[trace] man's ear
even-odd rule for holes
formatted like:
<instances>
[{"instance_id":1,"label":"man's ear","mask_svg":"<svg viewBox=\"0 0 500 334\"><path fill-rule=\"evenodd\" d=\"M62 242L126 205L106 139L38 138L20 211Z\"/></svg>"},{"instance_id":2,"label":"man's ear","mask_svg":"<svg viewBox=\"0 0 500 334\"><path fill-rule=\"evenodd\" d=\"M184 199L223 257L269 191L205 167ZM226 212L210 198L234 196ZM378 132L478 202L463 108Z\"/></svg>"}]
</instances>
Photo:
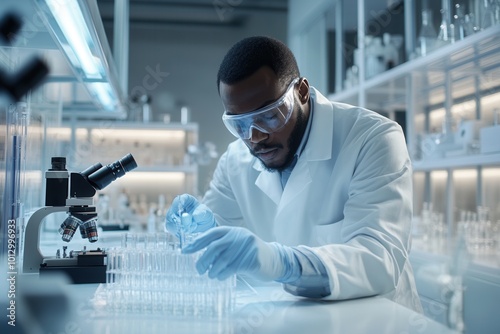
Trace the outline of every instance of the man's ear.
<instances>
[{"instance_id":1,"label":"man's ear","mask_svg":"<svg viewBox=\"0 0 500 334\"><path fill-rule=\"evenodd\" d=\"M305 77L301 77L299 81L299 86L298 90L299 100L300 100L302 104L307 103L309 100L309 84L306 78Z\"/></svg>"}]
</instances>

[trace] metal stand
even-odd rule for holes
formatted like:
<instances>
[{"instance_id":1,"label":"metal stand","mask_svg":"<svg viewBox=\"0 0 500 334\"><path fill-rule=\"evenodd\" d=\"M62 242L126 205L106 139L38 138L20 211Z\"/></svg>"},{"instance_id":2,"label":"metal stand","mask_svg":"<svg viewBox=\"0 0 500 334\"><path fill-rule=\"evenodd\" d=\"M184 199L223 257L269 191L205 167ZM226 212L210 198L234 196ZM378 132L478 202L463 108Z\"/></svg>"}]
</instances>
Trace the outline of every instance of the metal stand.
<instances>
[{"instance_id":1,"label":"metal stand","mask_svg":"<svg viewBox=\"0 0 500 334\"><path fill-rule=\"evenodd\" d=\"M70 206L63 206L59 207L44 207L36 211L30 218L26 226L23 255L23 273L38 273L41 264L43 260L43 256L40 250L39 244L40 242L40 230L43 219L50 214L57 212L68 212Z\"/></svg>"}]
</instances>

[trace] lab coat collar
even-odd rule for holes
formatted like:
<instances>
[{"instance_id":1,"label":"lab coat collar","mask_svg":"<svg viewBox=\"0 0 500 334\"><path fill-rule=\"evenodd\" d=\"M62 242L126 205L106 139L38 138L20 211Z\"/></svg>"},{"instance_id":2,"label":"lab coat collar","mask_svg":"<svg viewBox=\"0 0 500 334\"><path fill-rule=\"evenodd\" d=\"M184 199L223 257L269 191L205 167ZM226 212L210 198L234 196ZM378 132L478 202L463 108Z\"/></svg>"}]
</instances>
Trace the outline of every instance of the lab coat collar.
<instances>
[{"instance_id":1,"label":"lab coat collar","mask_svg":"<svg viewBox=\"0 0 500 334\"><path fill-rule=\"evenodd\" d=\"M300 156L287 184L285 188L286 195L282 202L283 190L281 184L279 173L267 171L259 160L255 159L253 166L254 170L261 171L255 183L263 192L269 196L271 200L281 207L285 205L303 191L311 181L310 163L317 161L327 160L331 158L333 141L333 108L331 102L313 87L310 90L312 104L314 102L314 116L310 134L304 150Z\"/></svg>"},{"instance_id":2,"label":"lab coat collar","mask_svg":"<svg viewBox=\"0 0 500 334\"><path fill-rule=\"evenodd\" d=\"M302 153L307 156L307 161L321 161L330 159L332 155L333 137L333 125L334 119L332 102L329 100L313 87L311 87L310 92L311 98L314 104L315 113L311 130L308 141Z\"/></svg>"}]
</instances>

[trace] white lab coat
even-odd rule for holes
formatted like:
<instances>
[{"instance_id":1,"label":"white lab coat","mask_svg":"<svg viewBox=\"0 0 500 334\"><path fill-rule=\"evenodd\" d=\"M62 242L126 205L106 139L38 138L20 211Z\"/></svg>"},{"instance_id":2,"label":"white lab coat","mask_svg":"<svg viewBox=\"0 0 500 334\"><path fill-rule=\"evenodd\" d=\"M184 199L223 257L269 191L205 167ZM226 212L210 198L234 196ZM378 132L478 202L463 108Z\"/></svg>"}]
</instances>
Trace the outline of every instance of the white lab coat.
<instances>
[{"instance_id":1,"label":"white lab coat","mask_svg":"<svg viewBox=\"0 0 500 334\"><path fill-rule=\"evenodd\" d=\"M412 214L412 179L411 164L401 127L396 123L374 112L344 104L330 102L315 89L311 87L311 96L314 104L312 125L308 141L283 190L279 174L266 171L241 140L231 143L218 162L212 181L203 201L214 212L217 222L221 225L245 226L266 241L275 241L289 246L306 245L319 257L328 272L331 294L324 299L334 300L376 295L383 295L413 309L421 310L408 257L410 246L410 233Z\"/></svg>"}]
</instances>

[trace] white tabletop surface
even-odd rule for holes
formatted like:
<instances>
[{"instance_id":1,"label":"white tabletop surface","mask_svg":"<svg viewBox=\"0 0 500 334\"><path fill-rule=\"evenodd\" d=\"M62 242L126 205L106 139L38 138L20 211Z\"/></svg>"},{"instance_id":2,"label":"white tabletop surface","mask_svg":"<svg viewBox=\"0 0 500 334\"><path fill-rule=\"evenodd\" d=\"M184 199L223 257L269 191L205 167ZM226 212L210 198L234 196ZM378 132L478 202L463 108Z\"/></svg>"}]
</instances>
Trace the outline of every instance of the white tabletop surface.
<instances>
[{"instance_id":1,"label":"white tabletop surface","mask_svg":"<svg viewBox=\"0 0 500 334\"><path fill-rule=\"evenodd\" d=\"M372 333L407 334L411 333L426 334L456 333L439 323L389 300L381 297L373 297L342 301L317 301L294 296L284 291L279 283L254 285L253 289L240 283L236 290L236 308L230 315L216 319L194 317L175 318L171 316L156 316L145 314L103 314L95 308L93 298L99 284L61 284L54 282L37 283L38 287L28 282L18 288L28 294L42 294L38 298L43 309L51 307L57 312L51 312L51 320L44 322L56 324L53 329L56 333L116 334L196 333L222 333L226 334L253 333L342 333ZM54 302L45 301L50 296L61 295L62 290L64 297ZM43 246L55 249L54 245L44 244Z\"/></svg>"},{"instance_id":2,"label":"white tabletop surface","mask_svg":"<svg viewBox=\"0 0 500 334\"><path fill-rule=\"evenodd\" d=\"M255 287L255 292L237 290L236 308L229 316L218 319L205 319L193 317L178 318L141 314L105 315L96 313L90 301L99 284L80 284L71 286L73 305L73 313L66 318L66 330L75 333L118 334L139 333L191 333L325 333L395 333L399 334L416 333L430 333L434 334L455 332L436 322L382 297L374 297L335 302L317 301L296 297L285 292L280 285L275 283Z\"/></svg>"}]
</instances>

